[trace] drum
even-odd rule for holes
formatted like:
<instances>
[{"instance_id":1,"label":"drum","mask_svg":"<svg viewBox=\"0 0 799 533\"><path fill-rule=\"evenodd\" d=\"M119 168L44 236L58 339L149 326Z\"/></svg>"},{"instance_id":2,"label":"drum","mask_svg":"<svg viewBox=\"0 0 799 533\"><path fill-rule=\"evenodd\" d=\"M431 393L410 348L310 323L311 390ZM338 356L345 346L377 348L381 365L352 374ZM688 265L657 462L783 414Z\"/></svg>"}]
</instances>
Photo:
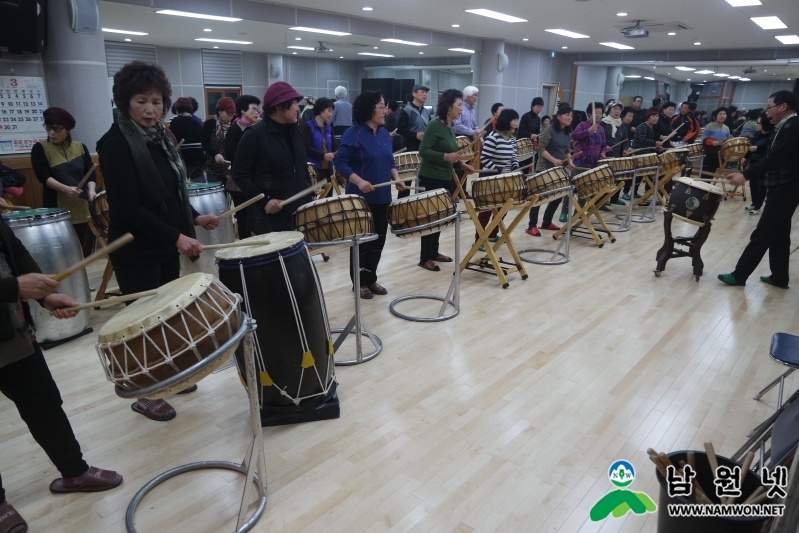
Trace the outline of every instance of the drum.
<instances>
[{"instance_id":1,"label":"drum","mask_svg":"<svg viewBox=\"0 0 799 533\"><path fill-rule=\"evenodd\" d=\"M405 152L394 155L395 165L397 171L400 179L412 177L416 176L421 163L421 159L418 152Z\"/></svg>"},{"instance_id":2,"label":"drum","mask_svg":"<svg viewBox=\"0 0 799 533\"><path fill-rule=\"evenodd\" d=\"M13 232L26 248L44 274L56 274L65 270L83 259L81 244L70 220L70 211L53 207L5 213L2 216ZM89 310L80 311L74 318L58 319L54 317L34 300L29 300L31 315L36 327L36 338L41 343L64 340L84 332L89 325ZM58 292L68 295L81 304L90 302L90 292L87 274L85 268L62 281Z\"/></svg>"},{"instance_id":3,"label":"drum","mask_svg":"<svg viewBox=\"0 0 799 533\"><path fill-rule=\"evenodd\" d=\"M655 174L660 161L659 160L658 155L653 153L654 154L645 154L632 156L638 176Z\"/></svg>"},{"instance_id":4,"label":"drum","mask_svg":"<svg viewBox=\"0 0 799 533\"><path fill-rule=\"evenodd\" d=\"M428 228L396 235L402 238L420 236L438 232L455 223L454 219L447 222L435 223L452 215L457 211L449 193L444 189L436 189L396 200L389 205L388 218L393 232L415 228L429 224L433 224Z\"/></svg>"},{"instance_id":5,"label":"drum","mask_svg":"<svg viewBox=\"0 0 799 533\"><path fill-rule=\"evenodd\" d=\"M688 149L690 159L699 158L704 157L704 149L702 143L694 143L692 144L688 144L684 147Z\"/></svg>"},{"instance_id":6,"label":"drum","mask_svg":"<svg viewBox=\"0 0 799 533\"><path fill-rule=\"evenodd\" d=\"M550 191L571 185L568 172L562 167L554 167L527 177L526 182L527 191L530 196L536 194L540 197L538 203L546 203L558 198L568 195L569 191L567 190L555 193Z\"/></svg>"},{"instance_id":7,"label":"drum","mask_svg":"<svg viewBox=\"0 0 799 533\"><path fill-rule=\"evenodd\" d=\"M319 180L319 176L316 168L314 164L308 162L307 166L309 175L311 182L311 184L316 184Z\"/></svg>"},{"instance_id":8,"label":"drum","mask_svg":"<svg viewBox=\"0 0 799 533\"><path fill-rule=\"evenodd\" d=\"M689 156L689 151L685 148L675 148L666 151L659 156L660 162L660 173L664 174L676 168L684 166L687 164Z\"/></svg>"},{"instance_id":9,"label":"drum","mask_svg":"<svg viewBox=\"0 0 799 533\"><path fill-rule=\"evenodd\" d=\"M624 174L631 173L636 168L634 159L631 157L620 157L618 158L610 158L602 159L601 162L609 166L614 174Z\"/></svg>"},{"instance_id":10,"label":"drum","mask_svg":"<svg viewBox=\"0 0 799 533\"><path fill-rule=\"evenodd\" d=\"M527 191L523 173L518 171L476 179L472 181L472 194L474 199L475 207L481 209L500 208L508 199L512 199L516 202L521 202L525 200Z\"/></svg>"},{"instance_id":11,"label":"drum","mask_svg":"<svg viewBox=\"0 0 799 533\"><path fill-rule=\"evenodd\" d=\"M99 231L106 236L110 225L109 205L107 195L107 191L102 191L97 193L94 200L90 205L90 212L94 223Z\"/></svg>"},{"instance_id":12,"label":"drum","mask_svg":"<svg viewBox=\"0 0 799 533\"><path fill-rule=\"evenodd\" d=\"M299 411L312 409L333 398L336 387L333 358L333 347L325 304L317 274L302 234L298 232L274 232L267 235L248 238L245 242L268 238L271 244L223 249L216 252L220 279L231 291L244 296L244 310L257 321L255 355L260 385L259 396L262 415L295 414ZM235 351L241 377L246 380L243 362L243 347Z\"/></svg>"},{"instance_id":13,"label":"drum","mask_svg":"<svg viewBox=\"0 0 799 533\"><path fill-rule=\"evenodd\" d=\"M189 202L200 215L220 215L229 210L229 201L223 184L217 183L194 183L188 185ZM198 241L205 245L216 244L227 244L235 241L235 230L233 217L228 217L220 221L219 226L213 230L206 230L199 226L195 226L196 237ZM193 262L184 254L180 254L181 275L202 272L215 276L219 275L212 252L203 252L197 260Z\"/></svg>"},{"instance_id":14,"label":"drum","mask_svg":"<svg viewBox=\"0 0 799 533\"><path fill-rule=\"evenodd\" d=\"M721 146L721 159L727 163L737 162L743 159L748 154L751 143L749 139L745 137L738 137L729 139L723 142Z\"/></svg>"},{"instance_id":15,"label":"drum","mask_svg":"<svg viewBox=\"0 0 799 533\"><path fill-rule=\"evenodd\" d=\"M356 194L347 194L317 200L303 205L294 213L294 224L297 231L302 232L309 243L328 242L337 241L359 236L370 235L374 233L372 214L364 198Z\"/></svg>"},{"instance_id":16,"label":"drum","mask_svg":"<svg viewBox=\"0 0 799 533\"><path fill-rule=\"evenodd\" d=\"M517 151L518 153L518 161L522 161L530 158L533 156L535 149L533 142L530 138L520 138L516 140Z\"/></svg>"},{"instance_id":17,"label":"drum","mask_svg":"<svg viewBox=\"0 0 799 533\"><path fill-rule=\"evenodd\" d=\"M205 273L192 273L159 287L157 295L139 299L111 318L100 330L96 348L108 380L125 390L135 390L156 384L176 375L208 357L237 332L240 322L240 296L231 292L214 277ZM166 398L196 383L226 362L233 351L232 347L230 352L219 357L215 363L167 389L148 398Z\"/></svg>"},{"instance_id":18,"label":"drum","mask_svg":"<svg viewBox=\"0 0 799 533\"><path fill-rule=\"evenodd\" d=\"M457 136L456 141L458 146L458 150L461 154L462 158L466 158L473 157L475 154L474 148L473 139L467 136Z\"/></svg>"},{"instance_id":19,"label":"drum","mask_svg":"<svg viewBox=\"0 0 799 533\"><path fill-rule=\"evenodd\" d=\"M588 198L600 193L606 186L615 184L614 174L608 165L603 165L598 167L576 175L573 180L575 188L575 192L580 196L584 198Z\"/></svg>"},{"instance_id":20,"label":"drum","mask_svg":"<svg viewBox=\"0 0 799 533\"><path fill-rule=\"evenodd\" d=\"M677 179L668 201L668 209L673 215L697 222L703 225L712 220L724 196L724 191L720 188L705 182L695 181L689 178L682 177Z\"/></svg>"}]
</instances>

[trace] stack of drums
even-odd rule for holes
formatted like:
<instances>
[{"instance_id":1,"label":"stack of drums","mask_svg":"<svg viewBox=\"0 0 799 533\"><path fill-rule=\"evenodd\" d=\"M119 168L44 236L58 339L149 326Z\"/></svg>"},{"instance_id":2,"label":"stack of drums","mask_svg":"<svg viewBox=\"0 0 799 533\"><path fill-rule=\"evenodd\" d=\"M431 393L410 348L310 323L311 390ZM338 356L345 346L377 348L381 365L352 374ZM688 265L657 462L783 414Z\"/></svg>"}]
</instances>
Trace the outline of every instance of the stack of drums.
<instances>
[{"instance_id":1,"label":"stack of drums","mask_svg":"<svg viewBox=\"0 0 799 533\"><path fill-rule=\"evenodd\" d=\"M585 199L591 198L604 190L607 186L611 186L615 183L614 174L608 165L603 165L579 174L574 177L575 192L581 197Z\"/></svg>"},{"instance_id":2,"label":"stack of drums","mask_svg":"<svg viewBox=\"0 0 799 533\"><path fill-rule=\"evenodd\" d=\"M527 193L527 187L525 183L523 172L517 171L488 177L475 179L472 183L472 191L475 207L479 210L485 210L494 208L498 209L502 207L508 199L512 199L516 203L522 202L526 199Z\"/></svg>"},{"instance_id":3,"label":"stack of drums","mask_svg":"<svg viewBox=\"0 0 799 533\"><path fill-rule=\"evenodd\" d=\"M214 215L218 216L229 210L229 202L223 184L215 183L197 183L188 185L189 199L190 203L195 210L202 215ZM216 244L227 244L235 242L235 230L232 217L228 217L220 221L219 226L213 230L206 230L199 226L195 226L197 240L205 245ZM209 252L201 253L199 259L193 262L186 255L180 254L181 274L186 275L192 273L206 273L217 277L218 273L213 254Z\"/></svg>"},{"instance_id":4,"label":"stack of drums","mask_svg":"<svg viewBox=\"0 0 799 533\"><path fill-rule=\"evenodd\" d=\"M70 211L53 207L5 213L2 216L13 232L26 248L44 274L56 274L65 270L83 259L82 249L77 235L70 221ZM29 300L31 314L37 329L36 336L40 344L64 340L81 334L89 327L89 310L80 311L75 317L64 319L57 319L35 301ZM86 269L81 270L62 281L59 292L68 295L81 304L90 302L90 290Z\"/></svg>"}]
</instances>

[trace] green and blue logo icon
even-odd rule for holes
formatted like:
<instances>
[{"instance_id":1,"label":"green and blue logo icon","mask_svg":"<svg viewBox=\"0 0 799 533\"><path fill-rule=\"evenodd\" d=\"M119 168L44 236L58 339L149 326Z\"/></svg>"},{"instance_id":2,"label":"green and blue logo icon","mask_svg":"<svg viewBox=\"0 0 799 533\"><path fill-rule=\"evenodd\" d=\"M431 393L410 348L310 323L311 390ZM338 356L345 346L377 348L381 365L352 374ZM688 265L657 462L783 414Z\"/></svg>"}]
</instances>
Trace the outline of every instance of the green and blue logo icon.
<instances>
[{"instance_id":1,"label":"green and blue logo icon","mask_svg":"<svg viewBox=\"0 0 799 533\"><path fill-rule=\"evenodd\" d=\"M624 489L633 483L635 479L635 468L630 462L623 460L618 460L610 466L608 473L609 480L617 489L608 493L593 506L590 512L590 519L596 522L604 520L611 515L615 518L620 518L630 512L641 515L656 512L657 506L648 495L642 492L635 492Z\"/></svg>"}]
</instances>

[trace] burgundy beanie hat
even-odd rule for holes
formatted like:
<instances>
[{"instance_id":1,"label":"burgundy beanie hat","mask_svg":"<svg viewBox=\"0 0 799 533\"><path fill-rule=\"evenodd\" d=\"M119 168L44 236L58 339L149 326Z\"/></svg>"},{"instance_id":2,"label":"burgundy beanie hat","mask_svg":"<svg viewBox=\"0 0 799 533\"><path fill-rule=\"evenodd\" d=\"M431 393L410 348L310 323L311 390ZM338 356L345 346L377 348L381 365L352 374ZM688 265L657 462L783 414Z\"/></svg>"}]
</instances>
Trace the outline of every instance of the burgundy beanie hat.
<instances>
[{"instance_id":1,"label":"burgundy beanie hat","mask_svg":"<svg viewBox=\"0 0 799 533\"><path fill-rule=\"evenodd\" d=\"M62 108L56 107L50 107L43 112L43 116L45 124L58 125L70 130L74 129L76 122L73 116L69 112Z\"/></svg>"},{"instance_id":2,"label":"burgundy beanie hat","mask_svg":"<svg viewBox=\"0 0 799 533\"><path fill-rule=\"evenodd\" d=\"M646 117L647 119L652 116L655 115L659 115L659 110L658 110L654 108L650 108L646 113Z\"/></svg>"},{"instance_id":3,"label":"burgundy beanie hat","mask_svg":"<svg viewBox=\"0 0 799 533\"><path fill-rule=\"evenodd\" d=\"M187 97L181 97L176 100L175 105L175 110L180 113L181 112L192 113L193 105L191 99Z\"/></svg>"},{"instance_id":4,"label":"burgundy beanie hat","mask_svg":"<svg viewBox=\"0 0 799 533\"><path fill-rule=\"evenodd\" d=\"M235 103L233 99L229 97L223 97L218 100L216 107L216 111L224 111L232 115L235 114L236 110Z\"/></svg>"},{"instance_id":5,"label":"burgundy beanie hat","mask_svg":"<svg viewBox=\"0 0 799 533\"><path fill-rule=\"evenodd\" d=\"M305 97L296 91L290 84L280 81L282 82L276 82L269 86L264 94L263 103L263 109L265 110L290 100L296 99L300 100Z\"/></svg>"}]
</instances>

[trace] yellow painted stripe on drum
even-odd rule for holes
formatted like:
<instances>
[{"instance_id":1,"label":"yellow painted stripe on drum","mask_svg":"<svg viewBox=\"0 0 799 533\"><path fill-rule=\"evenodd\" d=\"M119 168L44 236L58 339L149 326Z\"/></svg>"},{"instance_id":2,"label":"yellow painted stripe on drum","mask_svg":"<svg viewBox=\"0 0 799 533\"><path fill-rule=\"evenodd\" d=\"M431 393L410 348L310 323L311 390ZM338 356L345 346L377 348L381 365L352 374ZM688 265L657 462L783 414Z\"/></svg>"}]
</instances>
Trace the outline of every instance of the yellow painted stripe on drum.
<instances>
[{"instance_id":1,"label":"yellow painted stripe on drum","mask_svg":"<svg viewBox=\"0 0 799 533\"><path fill-rule=\"evenodd\" d=\"M243 387L246 389L247 387L246 383L243 378L241 374L239 374L240 381Z\"/></svg>"},{"instance_id":2,"label":"yellow painted stripe on drum","mask_svg":"<svg viewBox=\"0 0 799 533\"><path fill-rule=\"evenodd\" d=\"M267 387L274 385L274 383L271 377L268 373L267 371L262 371L259 373L260 377L260 382L262 386Z\"/></svg>"},{"instance_id":3,"label":"yellow painted stripe on drum","mask_svg":"<svg viewBox=\"0 0 799 533\"><path fill-rule=\"evenodd\" d=\"M334 346L333 342L331 338L329 338L328 341L328 355L333 355L334 353Z\"/></svg>"},{"instance_id":4,"label":"yellow painted stripe on drum","mask_svg":"<svg viewBox=\"0 0 799 533\"><path fill-rule=\"evenodd\" d=\"M315 365L315 360L311 352L310 351L303 353L301 366L306 369L311 367Z\"/></svg>"}]
</instances>

